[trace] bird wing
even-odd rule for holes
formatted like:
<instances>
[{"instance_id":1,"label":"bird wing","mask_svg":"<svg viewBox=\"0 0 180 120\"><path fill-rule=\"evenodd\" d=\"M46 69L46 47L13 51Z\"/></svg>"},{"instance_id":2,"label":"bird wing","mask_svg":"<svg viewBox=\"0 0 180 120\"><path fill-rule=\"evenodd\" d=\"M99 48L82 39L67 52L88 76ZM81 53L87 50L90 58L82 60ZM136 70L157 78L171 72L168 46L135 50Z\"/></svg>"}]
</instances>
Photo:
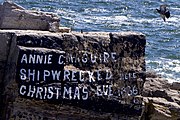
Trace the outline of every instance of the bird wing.
<instances>
[{"instance_id":1,"label":"bird wing","mask_svg":"<svg viewBox=\"0 0 180 120\"><path fill-rule=\"evenodd\" d=\"M170 16L170 12L169 11L165 12L166 19L167 18L171 17Z\"/></svg>"}]
</instances>

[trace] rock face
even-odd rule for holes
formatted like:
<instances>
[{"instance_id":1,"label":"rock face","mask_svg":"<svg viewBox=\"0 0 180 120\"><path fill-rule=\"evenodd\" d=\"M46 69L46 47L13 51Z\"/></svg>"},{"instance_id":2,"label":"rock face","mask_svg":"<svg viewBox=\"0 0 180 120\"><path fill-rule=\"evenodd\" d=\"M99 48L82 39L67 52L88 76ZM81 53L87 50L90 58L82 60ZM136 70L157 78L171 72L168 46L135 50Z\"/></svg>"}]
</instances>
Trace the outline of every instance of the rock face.
<instances>
[{"instance_id":1,"label":"rock face","mask_svg":"<svg viewBox=\"0 0 180 120\"><path fill-rule=\"evenodd\" d=\"M139 33L130 32L112 33L78 33L74 32L66 33L70 31L68 28L59 28L59 18L55 15L47 13L42 13L29 11L13 3L5 2L0 8L0 29L22 29L20 30L0 30L0 43L1 41L0 53L0 120L17 120L21 119L44 120L56 120L60 119L67 120L71 119L76 120L82 119L123 120L162 120L166 119L171 120L180 120L180 83L169 83L163 79L153 74L145 73L145 45L146 43L145 36ZM67 32L65 33L52 33L47 31L58 32ZM46 31L38 31L40 30L48 30Z\"/></svg>"},{"instance_id":2,"label":"rock face","mask_svg":"<svg viewBox=\"0 0 180 120\"><path fill-rule=\"evenodd\" d=\"M30 30L44 30L56 32L59 30L59 23L60 19L59 18L56 14L50 13L41 12L29 10L27 10L20 6L14 3L10 2L4 2L3 5L0 5L0 29L13 29Z\"/></svg>"},{"instance_id":3,"label":"rock face","mask_svg":"<svg viewBox=\"0 0 180 120\"><path fill-rule=\"evenodd\" d=\"M4 88L0 90L3 92L2 110L3 119L48 119L52 120L57 119L134 119L139 119L142 109L142 96L141 96L145 79L145 61L144 57L146 40L143 34L131 32L113 33L62 33L54 33L38 31L4 30L0 32L1 36L5 35L5 38L10 41L2 51L6 50L8 53L4 52L4 59L6 64L2 67L2 71L5 71L1 83ZM8 43L2 39L3 44Z\"/></svg>"},{"instance_id":4,"label":"rock face","mask_svg":"<svg viewBox=\"0 0 180 120\"><path fill-rule=\"evenodd\" d=\"M145 107L143 114L142 120L166 120L164 119L171 120L179 120L180 118L180 88L179 83L168 83L167 80L164 79L159 77L147 77L144 86L143 92Z\"/></svg>"}]
</instances>

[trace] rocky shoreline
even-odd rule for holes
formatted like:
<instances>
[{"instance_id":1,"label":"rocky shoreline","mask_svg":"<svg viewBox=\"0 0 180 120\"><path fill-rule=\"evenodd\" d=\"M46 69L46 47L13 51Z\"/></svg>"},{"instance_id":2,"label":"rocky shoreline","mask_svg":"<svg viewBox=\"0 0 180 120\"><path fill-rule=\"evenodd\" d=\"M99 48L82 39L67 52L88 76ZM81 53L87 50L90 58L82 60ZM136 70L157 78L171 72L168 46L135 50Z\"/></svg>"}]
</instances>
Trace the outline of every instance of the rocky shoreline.
<instances>
[{"instance_id":1,"label":"rocky shoreline","mask_svg":"<svg viewBox=\"0 0 180 120\"><path fill-rule=\"evenodd\" d=\"M68 117L76 119L82 119L80 118L89 119L109 119L114 120L119 119L119 120L127 119L156 120L180 120L180 83L178 82L170 83L163 78L155 74L150 72L146 72L146 79L143 88L142 96L143 102L143 108L142 113L140 117L130 116L123 116L122 114L120 118L118 114L91 112L87 111L83 109L73 108L69 106L63 107L56 106L56 109L52 104L52 109L51 114L49 114L45 107L50 108L51 106L42 106L43 102L34 102L36 103L33 109L37 112L38 111L34 109L39 107L37 106L41 104L40 110L47 114L51 115L53 114L56 115L54 110L71 110L72 114L74 111L74 114L69 115L69 113L58 113L59 117L64 119ZM49 31L54 33L51 34L66 33L72 33L69 28L64 27L60 27L59 23L60 19L58 16L50 13L46 13L31 11L26 10L20 6L10 2L6 2L0 6L0 28L3 32L12 33L15 29L17 32L15 33L19 34L24 30L29 34L31 34L31 30L35 32L34 29L39 31L35 34L41 35L41 33L49 35ZM10 47L8 41L6 46L1 48L0 51L7 51L5 52L1 52L0 64L1 68L0 79L0 107L5 106L3 101L4 97L4 85L7 85L9 81L4 81L5 77L4 75L7 70L7 62L9 51L4 47ZM20 106L24 99L22 101L18 101L15 105L18 109L22 109ZM8 34L7 36L3 33L2 36L6 37L10 40L12 36ZM9 113L4 113L3 109L1 109L0 114L4 116ZM27 105L33 103L34 101L27 100ZM55 120L58 116L54 117L51 118ZM83 114L79 114L79 110ZM0 115L0 119L4 120ZM13 96L16 96L15 91ZM16 117L16 119L22 119L17 117ZM80 33L74 33L75 34L82 34ZM38 119L44 119L42 118L35 118ZM39 23L34 25L33 23ZM27 42L26 44L32 44ZM93 35L95 34L97 33L93 33ZM77 109L77 111L73 110ZM3 38L0 39L4 40ZM106 33L103 34L106 35ZM81 37L81 35L78 36ZM7 98L10 99L12 98Z\"/></svg>"},{"instance_id":2,"label":"rocky shoreline","mask_svg":"<svg viewBox=\"0 0 180 120\"><path fill-rule=\"evenodd\" d=\"M178 82L170 83L165 79L153 73L147 73L146 80L143 90L143 98L145 106L143 114L141 119L144 120L166 120L164 119L171 120L179 120L180 118L180 83Z\"/></svg>"}]
</instances>

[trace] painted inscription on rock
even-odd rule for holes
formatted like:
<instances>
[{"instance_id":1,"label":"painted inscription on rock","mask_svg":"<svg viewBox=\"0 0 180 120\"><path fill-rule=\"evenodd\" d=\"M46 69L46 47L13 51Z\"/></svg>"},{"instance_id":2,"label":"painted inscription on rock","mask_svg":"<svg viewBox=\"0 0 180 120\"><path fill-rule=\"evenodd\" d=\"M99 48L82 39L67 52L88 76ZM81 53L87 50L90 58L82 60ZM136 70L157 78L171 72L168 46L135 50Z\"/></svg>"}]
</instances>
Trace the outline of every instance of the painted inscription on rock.
<instances>
[{"instance_id":1,"label":"painted inscription on rock","mask_svg":"<svg viewBox=\"0 0 180 120\"><path fill-rule=\"evenodd\" d=\"M112 112L118 112L123 113L134 114L141 113L141 109L142 105L140 96L142 91L142 87L145 79L144 71L134 69L137 64L137 58L132 59L128 57L122 56L116 51L102 51L98 53L95 53L83 50L70 52L53 49L42 48L20 47L19 45L19 53L17 65L17 72L16 79L19 86L19 92L20 96L30 99L43 100L57 104L73 105L78 106L85 109L89 109L97 111ZM132 66L127 68L126 61L132 62Z\"/></svg>"}]
</instances>

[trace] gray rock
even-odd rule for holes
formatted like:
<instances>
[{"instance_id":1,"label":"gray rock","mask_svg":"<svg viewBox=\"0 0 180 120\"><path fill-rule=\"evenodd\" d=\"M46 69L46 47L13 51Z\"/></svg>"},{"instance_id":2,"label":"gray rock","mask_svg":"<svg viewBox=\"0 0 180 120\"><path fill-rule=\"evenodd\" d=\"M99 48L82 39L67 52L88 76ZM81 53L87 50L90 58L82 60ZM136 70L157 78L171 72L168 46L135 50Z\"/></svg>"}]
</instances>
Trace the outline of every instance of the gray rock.
<instances>
[{"instance_id":1,"label":"gray rock","mask_svg":"<svg viewBox=\"0 0 180 120\"><path fill-rule=\"evenodd\" d=\"M143 120L166 120L164 119L173 120L179 120L180 118L180 92L178 87L178 83L170 83L166 80L157 76L152 78L150 77L146 78L146 83L145 81L143 92L143 96L145 107L143 114L141 118Z\"/></svg>"},{"instance_id":2,"label":"gray rock","mask_svg":"<svg viewBox=\"0 0 180 120\"><path fill-rule=\"evenodd\" d=\"M123 119L138 120L141 113L142 104L141 103L142 95L141 97L145 75L145 64L144 53L146 40L143 34L133 32L113 33L79 33L75 32L69 33L54 33L46 31L20 30L1 30L0 33L4 34L8 33L12 35L14 39L11 43L7 58L7 63L6 70L3 81L3 114L2 113L4 119L52 119ZM87 72L88 71L95 72L98 70L110 70L113 76L112 80L89 82L72 83L67 81L63 82L64 79L59 78L60 82L56 80L52 83L52 79L47 79L47 82L41 74L40 81L31 79L21 80L20 70L23 69L46 70L60 70L83 71ZM29 85L34 85L36 90L41 86L44 92L47 86L55 88L61 86L69 87L78 85L80 87L84 85L88 87L89 95L88 100L72 100L65 95L66 100L60 94L59 99L48 100L47 97L51 93L44 93L40 95L40 91L30 96L22 91L20 93L21 85L26 85L30 89ZM39 54L41 55L52 54L53 63L58 60L57 57L61 53L66 53L67 56L66 63L60 66L57 63L53 64L47 64L46 62L42 64L25 64L21 62L21 58L24 53L27 54ZM88 56L92 54L100 55L105 52L109 53L116 52L116 60L103 56L97 57L97 61L94 63L89 59L87 63L83 63L81 58L83 53L87 52ZM99 85L112 85L113 92L113 96L109 96L105 94L101 96L97 96L96 87ZM68 57L69 54L76 55L77 59L72 63ZM131 72L135 72L137 76L134 78ZM97 81L97 74L93 76ZM103 72L101 77L105 77L104 72ZM129 73L125 77L124 73ZM88 76L86 76L87 81ZM43 94L43 101L42 99Z\"/></svg>"},{"instance_id":3,"label":"gray rock","mask_svg":"<svg viewBox=\"0 0 180 120\"><path fill-rule=\"evenodd\" d=\"M40 12L31 10L27 10L20 6L12 2L4 2L3 5L0 5L0 29L13 29L30 30L45 30L49 31L58 32L59 28L59 24L60 20L59 16L56 16L58 15L52 13Z\"/></svg>"}]
</instances>

